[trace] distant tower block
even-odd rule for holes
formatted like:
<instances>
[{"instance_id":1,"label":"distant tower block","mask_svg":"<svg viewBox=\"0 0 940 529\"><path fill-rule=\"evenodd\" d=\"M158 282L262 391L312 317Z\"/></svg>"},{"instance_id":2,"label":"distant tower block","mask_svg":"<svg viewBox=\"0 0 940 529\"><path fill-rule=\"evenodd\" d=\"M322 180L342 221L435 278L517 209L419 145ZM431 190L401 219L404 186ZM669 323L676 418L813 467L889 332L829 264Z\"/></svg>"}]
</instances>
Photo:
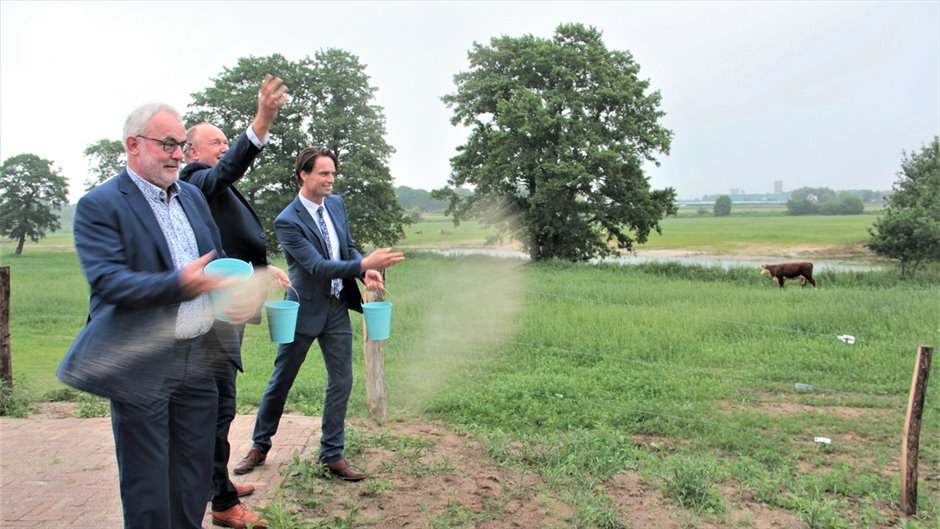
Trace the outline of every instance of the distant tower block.
<instances>
[{"instance_id":1,"label":"distant tower block","mask_svg":"<svg viewBox=\"0 0 940 529\"><path fill-rule=\"evenodd\" d=\"M783 182L778 180L779 181L774 181L774 192L775 194L779 194L783 192Z\"/></svg>"}]
</instances>

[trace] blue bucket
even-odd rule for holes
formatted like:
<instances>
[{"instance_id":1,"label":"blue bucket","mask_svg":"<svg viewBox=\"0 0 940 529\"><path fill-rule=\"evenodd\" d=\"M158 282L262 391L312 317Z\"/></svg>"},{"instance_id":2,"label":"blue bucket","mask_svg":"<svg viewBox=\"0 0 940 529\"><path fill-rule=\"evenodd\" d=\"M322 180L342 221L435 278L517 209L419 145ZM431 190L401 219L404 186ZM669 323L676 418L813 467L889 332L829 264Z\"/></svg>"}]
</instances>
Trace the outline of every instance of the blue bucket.
<instances>
[{"instance_id":1,"label":"blue bucket","mask_svg":"<svg viewBox=\"0 0 940 529\"><path fill-rule=\"evenodd\" d=\"M281 344L293 342L295 333L299 307L298 301L284 300L278 300L265 302L265 308L268 321L269 335L272 342Z\"/></svg>"},{"instance_id":2,"label":"blue bucket","mask_svg":"<svg viewBox=\"0 0 940 529\"><path fill-rule=\"evenodd\" d=\"M390 334L390 326L392 310L392 303L388 302L370 302L362 305L363 312L368 340L384 340L389 338Z\"/></svg>"},{"instance_id":3,"label":"blue bucket","mask_svg":"<svg viewBox=\"0 0 940 529\"><path fill-rule=\"evenodd\" d=\"M244 279L237 284L211 292L210 297L216 319L227 323L230 319L226 316L225 312L229 304L229 297L236 291L244 285L253 274L253 266L249 263L238 259L226 258L221 258L210 262L204 269L207 276L220 277L235 277Z\"/></svg>"}]
</instances>

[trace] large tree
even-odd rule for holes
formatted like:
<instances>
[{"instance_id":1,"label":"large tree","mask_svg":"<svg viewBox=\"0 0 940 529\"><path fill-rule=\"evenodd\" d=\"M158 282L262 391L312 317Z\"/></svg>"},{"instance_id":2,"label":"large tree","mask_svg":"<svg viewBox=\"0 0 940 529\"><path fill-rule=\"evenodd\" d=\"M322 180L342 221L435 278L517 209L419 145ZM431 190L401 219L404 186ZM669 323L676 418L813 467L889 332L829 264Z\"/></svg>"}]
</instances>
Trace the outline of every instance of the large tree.
<instances>
[{"instance_id":1,"label":"large tree","mask_svg":"<svg viewBox=\"0 0 940 529\"><path fill-rule=\"evenodd\" d=\"M100 139L99 141L86 147L84 154L89 160L92 174L92 178L84 182L86 192L122 171L126 163L126 155L123 143L116 140Z\"/></svg>"},{"instance_id":2,"label":"large tree","mask_svg":"<svg viewBox=\"0 0 940 529\"><path fill-rule=\"evenodd\" d=\"M893 187L894 192L889 196L884 216L878 218L869 230L870 238L867 246L878 254L898 261L903 275L911 274L927 261L940 262L940 137L936 137L916 153L902 153L901 169L897 174L898 178Z\"/></svg>"},{"instance_id":3,"label":"large tree","mask_svg":"<svg viewBox=\"0 0 940 529\"><path fill-rule=\"evenodd\" d=\"M68 184L66 178L58 173L58 169L52 168L53 162L41 158L33 154L20 154L6 160L0 168L0 233L17 241L15 255L21 255L26 238L36 243L44 237L47 231L54 231L60 227L59 216L55 211L66 204Z\"/></svg>"},{"instance_id":4,"label":"large tree","mask_svg":"<svg viewBox=\"0 0 940 529\"><path fill-rule=\"evenodd\" d=\"M617 248L632 250L635 243L645 243L651 230L660 231L659 221L667 214L676 212L674 189L652 190L643 169L645 162L657 163L656 153L668 154L672 132L661 125L660 93L649 90L649 82L638 77L639 67L629 52L607 50L598 30L577 24L559 25L552 40L532 36L491 38L489 47L475 43L469 55L470 70L456 75L457 92L442 98L454 112L451 122L471 128L470 137L451 160L452 172L447 187L434 191L435 198L449 199L448 213L457 223L466 218L478 218L483 225L496 227L499 236L507 234L520 241L534 261L555 258L578 261L613 253L612 240ZM473 194L462 198L456 191L464 185L473 188Z\"/></svg>"},{"instance_id":5,"label":"large tree","mask_svg":"<svg viewBox=\"0 0 940 529\"><path fill-rule=\"evenodd\" d=\"M273 226L275 217L297 194L299 185L293 171L295 159L301 150L312 145L324 145L338 154L339 164L335 192L347 199L348 214L357 241L377 245L391 245L404 236L403 226L410 221L395 199L393 181L386 163L394 150L385 141L385 120L382 108L373 102L375 89L369 85L369 78L357 57L343 50L327 49L293 63L280 55L240 58L235 68L226 68L205 90L191 95L194 101L185 117L187 127L205 121L217 126L232 138L242 133L250 123L256 111L258 85L266 72L281 77L289 88L290 101L282 107L270 130L271 141L238 186L259 213L269 241L275 241ZM277 251L277 244L269 244L269 252Z\"/></svg>"}]
</instances>

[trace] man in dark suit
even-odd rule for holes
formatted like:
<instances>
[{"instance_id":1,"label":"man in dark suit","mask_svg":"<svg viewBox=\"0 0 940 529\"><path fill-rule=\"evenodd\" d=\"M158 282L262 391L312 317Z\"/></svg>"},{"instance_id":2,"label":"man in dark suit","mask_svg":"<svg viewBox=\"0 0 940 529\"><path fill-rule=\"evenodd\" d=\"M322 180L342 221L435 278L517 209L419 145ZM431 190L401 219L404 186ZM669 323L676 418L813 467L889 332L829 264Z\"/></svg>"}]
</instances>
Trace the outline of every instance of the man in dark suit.
<instances>
[{"instance_id":1,"label":"man in dark suit","mask_svg":"<svg viewBox=\"0 0 940 529\"><path fill-rule=\"evenodd\" d=\"M283 270L268 264L264 229L257 214L235 185L245 174L268 140L268 131L280 107L287 99L287 88L280 79L267 74L259 89L257 112L250 126L239 137L230 150L225 134L215 126L205 123L194 125L187 132L185 155L186 165L180 173L180 179L198 187L206 197L213 217L219 228L225 256L250 262L261 277L269 273L282 288L290 287L290 280ZM226 354L216 355L215 376L219 397L212 479L212 514L214 523L237 529L244 529L250 521L256 528L267 524L238 499L253 493L253 485L236 485L229 479L228 468L230 449L228 438L231 423L236 414L236 373L243 369L239 347ZM236 328L240 345L245 326L239 324ZM225 351L217 343L210 343L216 350ZM249 323L261 323L259 314Z\"/></svg>"},{"instance_id":2,"label":"man in dark suit","mask_svg":"<svg viewBox=\"0 0 940 529\"><path fill-rule=\"evenodd\" d=\"M205 199L197 188L177 180L185 134L178 112L166 105L150 104L136 109L127 119L123 133L128 166L120 174L87 193L77 205L74 223L75 245L90 288L90 310L87 323L73 343L56 372L61 381L77 389L109 398L126 529L200 529L205 511L205 494L209 487L218 393L208 368L207 336L228 348L236 346L236 337L231 324L215 325L207 292L230 285L231 281L205 275L203 269L217 255L222 255L221 240ZM246 321L255 308L244 306L228 315L234 321Z\"/></svg>"},{"instance_id":3,"label":"man in dark suit","mask_svg":"<svg viewBox=\"0 0 940 529\"><path fill-rule=\"evenodd\" d=\"M294 342L279 345L274 371L259 408L253 435L253 445L248 454L234 469L236 474L247 473L264 462L272 444L271 439L276 432L289 391L313 341L318 340L328 376L322 420L319 460L333 474L345 480L358 481L365 476L352 469L344 457L344 426L348 400L352 386L352 332L348 309L362 312L360 294L355 279L361 278L369 290L384 288L381 271L404 260L404 254L382 247L363 259L352 238L343 199L331 194L337 166L336 156L326 148L314 147L301 152L295 164L295 174L301 185L299 196L276 217L275 231L286 256L290 278L299 297L300 306ZM297 300L290 291L288 297Z\"/></svg>"}]
</instances>

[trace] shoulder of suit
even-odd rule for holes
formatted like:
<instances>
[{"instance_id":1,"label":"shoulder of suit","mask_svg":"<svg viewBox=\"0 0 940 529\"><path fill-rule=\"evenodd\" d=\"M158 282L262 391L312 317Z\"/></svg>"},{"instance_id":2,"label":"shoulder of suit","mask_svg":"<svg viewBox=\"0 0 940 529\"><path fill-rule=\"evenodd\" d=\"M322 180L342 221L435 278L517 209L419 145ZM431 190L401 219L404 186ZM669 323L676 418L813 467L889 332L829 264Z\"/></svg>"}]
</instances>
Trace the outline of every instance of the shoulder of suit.
<instances>
[{"instance_id":1,"label":"shoulder of suit","mask_svg":"<svg viewBox=\"0 0 940 529\"><path fill-rule=\"evenodd\" d=\"M206 199L204 195L200 189L196 186L185 181L181 180L177 180L177 184L179 187L181 195L192 196L196 200L208 204Z\"/></svg>"},{"instance_id":2,"label":"shoulder of suit","mask_svg":"<svg viewBox=\"0 0 940 529\"><path fill-rule=\"evenodd\" d=\"M125 168L119 173L93 188L80 198L93 198L97 196L108 195L114 193L125 184L127 185L134 186Z\"/></svg>"},{"instance_id":3,"label":"shoulder of suit","mask_svg":"<svg viewBox=\"0 0 940 529\"><path fill-rule=\"evenodd\" d=\"M203 162L191 162L186 164L180 172L179 179L188 182L188 180L192 175L198 171L203 170L211 169L211 166Z\"/></svg>"}]
</instances>

